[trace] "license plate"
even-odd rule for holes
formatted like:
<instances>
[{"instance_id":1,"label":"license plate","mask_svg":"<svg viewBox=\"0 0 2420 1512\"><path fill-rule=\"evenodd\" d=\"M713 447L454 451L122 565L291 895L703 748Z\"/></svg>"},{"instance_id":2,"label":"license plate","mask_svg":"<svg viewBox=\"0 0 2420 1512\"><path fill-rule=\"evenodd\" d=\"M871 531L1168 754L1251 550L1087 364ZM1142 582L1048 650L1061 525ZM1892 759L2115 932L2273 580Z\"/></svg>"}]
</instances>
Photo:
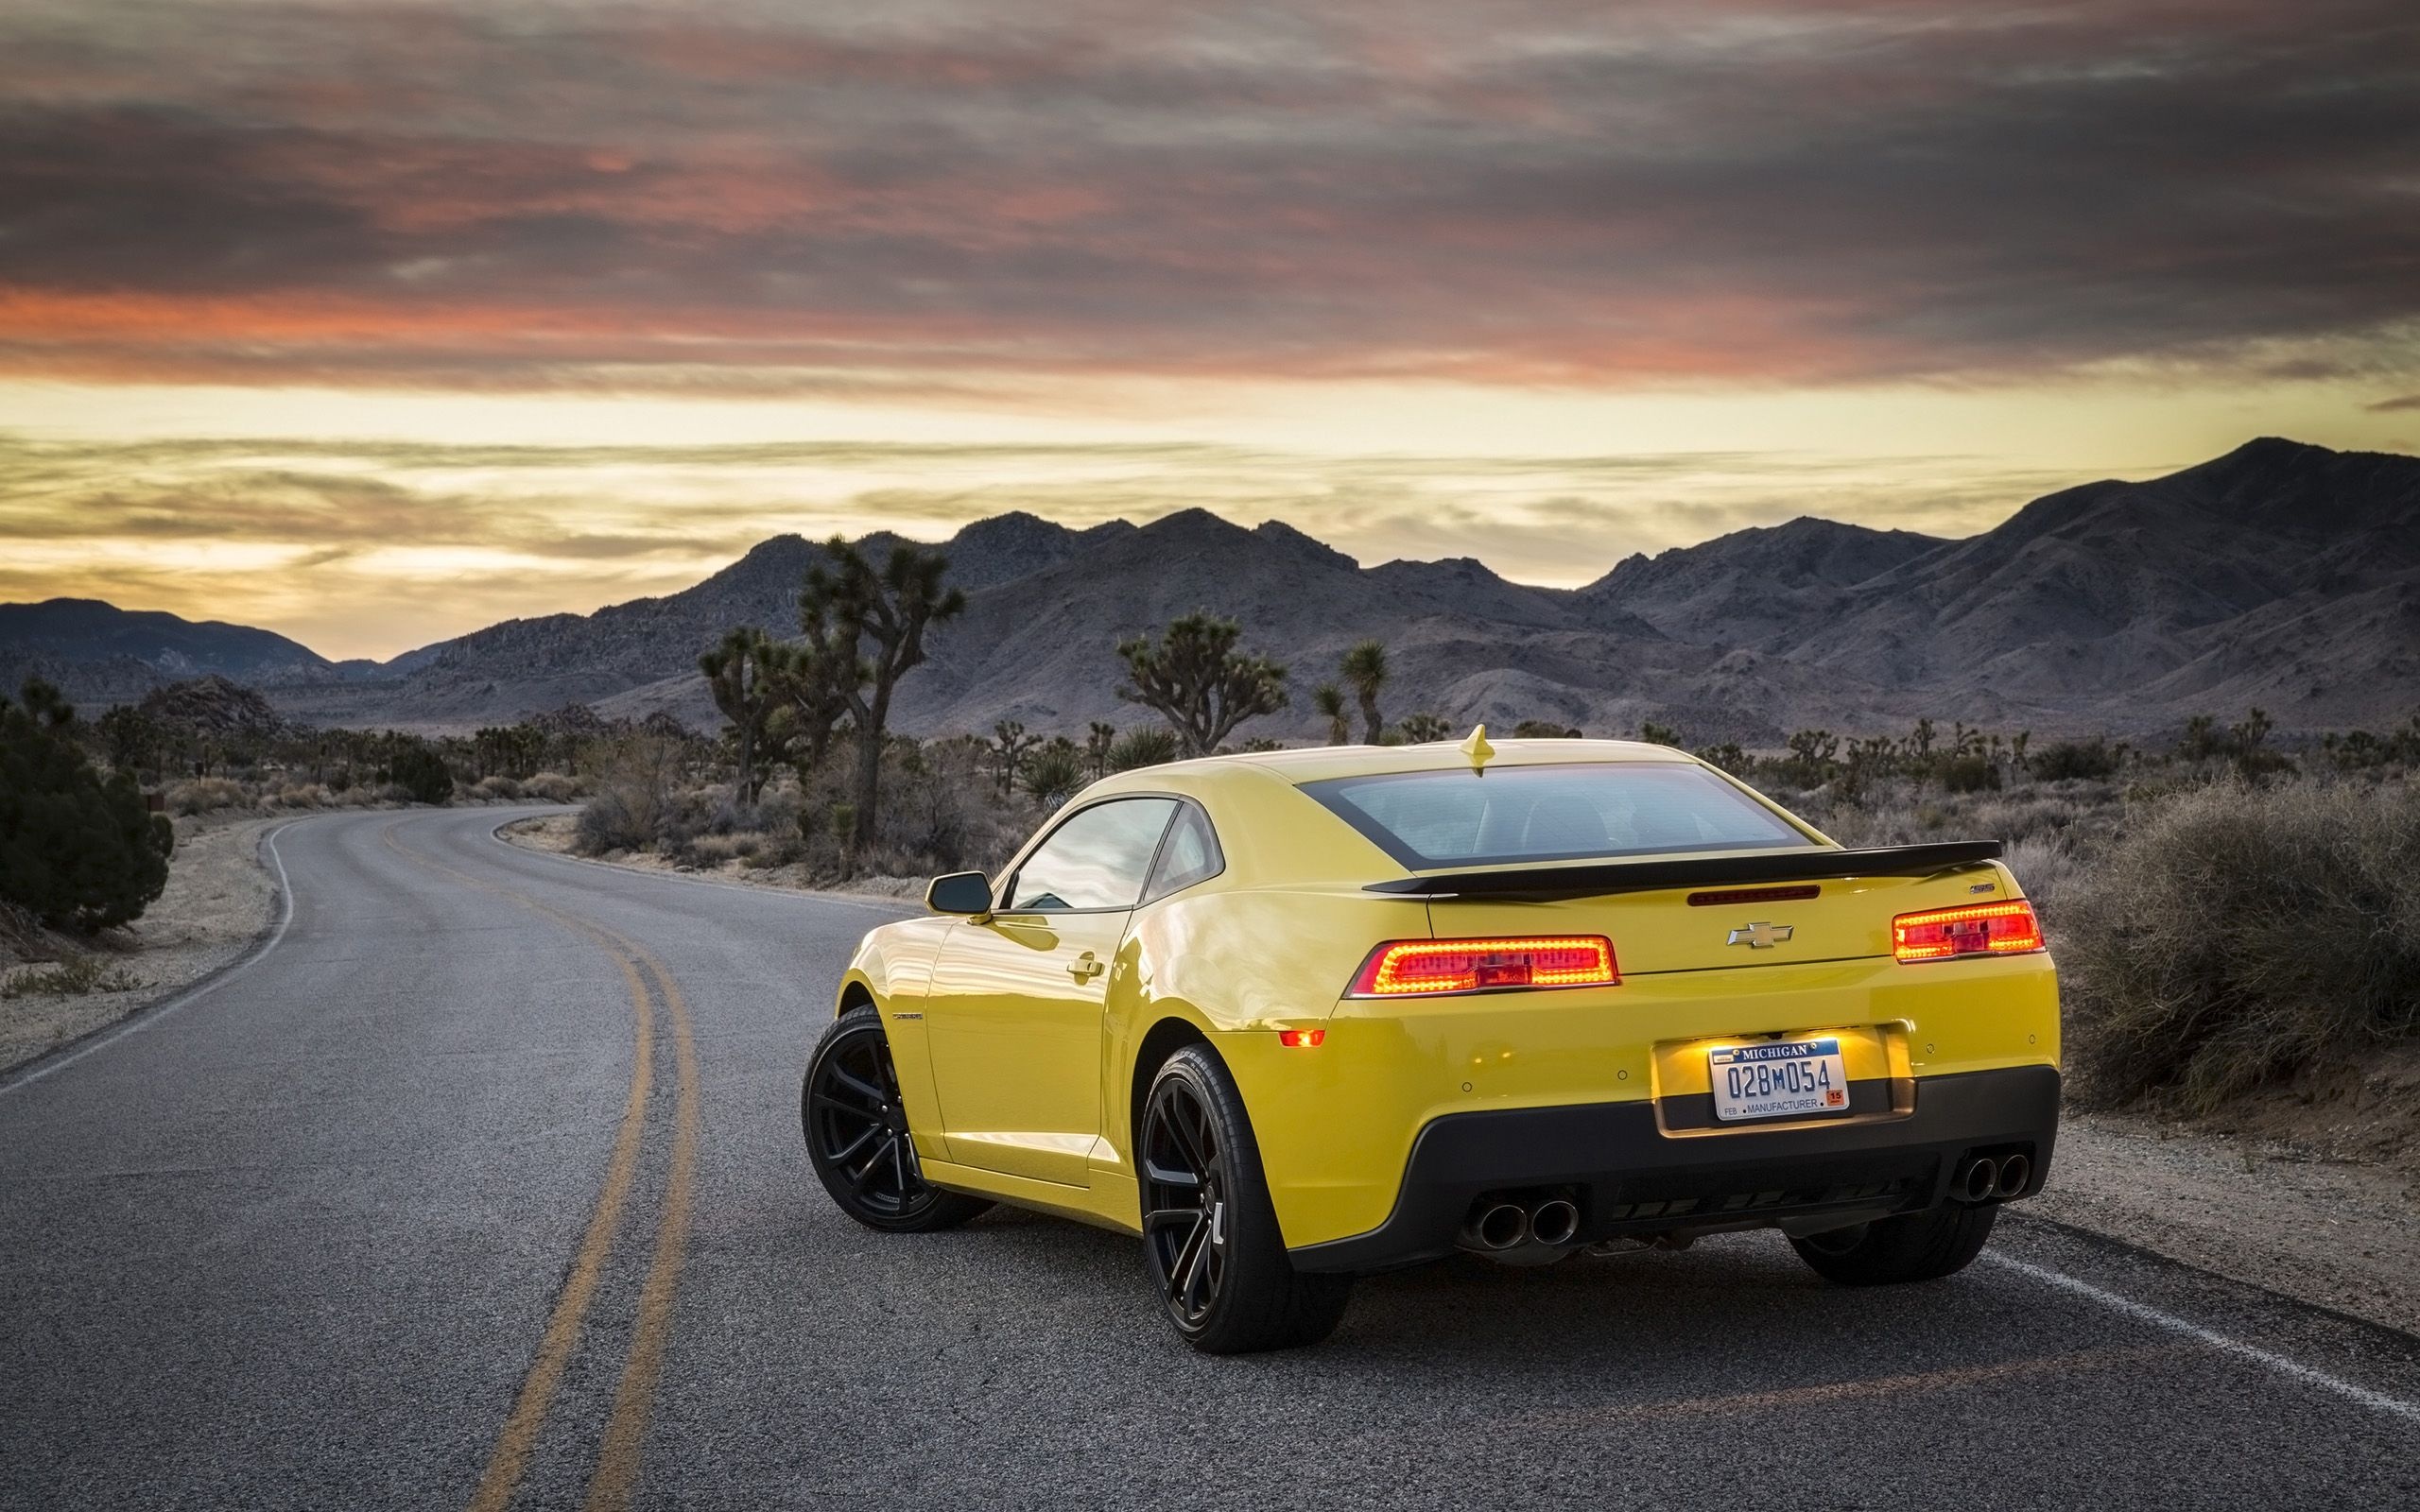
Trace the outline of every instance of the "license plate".
<instances>
[{"instance_id":1,"label":"license plate","mask_svg":"<svg viewBox=\"0 0 2420 1512\"><path fill-rule=\"evenodd\" d=\"M1709 1069L1717 1120L1727 1122L1847 1112L1849 1108L1848 1078L1837 1038L1799 1041L1764 1043L1711 1050Z\"/></svg>"}]
</instances>

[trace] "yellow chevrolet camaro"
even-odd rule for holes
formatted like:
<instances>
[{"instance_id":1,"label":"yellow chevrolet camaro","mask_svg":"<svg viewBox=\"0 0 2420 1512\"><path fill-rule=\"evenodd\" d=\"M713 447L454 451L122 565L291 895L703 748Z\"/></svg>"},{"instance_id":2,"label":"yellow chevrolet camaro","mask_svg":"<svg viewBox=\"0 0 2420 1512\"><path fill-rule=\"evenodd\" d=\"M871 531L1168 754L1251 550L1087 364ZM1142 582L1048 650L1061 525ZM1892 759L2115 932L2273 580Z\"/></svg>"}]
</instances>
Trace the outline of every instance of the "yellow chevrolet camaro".
<instances>
[{"instance_id":1,"label":"yellow chevrolet camaro","mask_svg":"<svg viewBox=\"0 0 2420 1512\"><path fill-rule=\"evenodd\" d=\"M860 944L805 1076L801 1108L811 1163L847 1214L884 1231L942 1229L1004 1200L1137 1234L1169 1319L1196 1348L1226 1353L1316 1342L1340 1321L1353 1277L1465 1251L1527 1263L1772 1226L1823 1276L1850 1284L1919 1280L1955 1272L1980 1251L2000 1203L2038 1191L2053 1150L2060 1090L2057 982L2035 918L1992 841L1845 850L1720 770L1668 748L1617 741L1487 742L1481 730L1461 746L1341 747L1212 758L1129 772L1096 783L1056 815L995 880L962 872L932 883L928 917L876 927Z\"/></svg>"}]
</instances>

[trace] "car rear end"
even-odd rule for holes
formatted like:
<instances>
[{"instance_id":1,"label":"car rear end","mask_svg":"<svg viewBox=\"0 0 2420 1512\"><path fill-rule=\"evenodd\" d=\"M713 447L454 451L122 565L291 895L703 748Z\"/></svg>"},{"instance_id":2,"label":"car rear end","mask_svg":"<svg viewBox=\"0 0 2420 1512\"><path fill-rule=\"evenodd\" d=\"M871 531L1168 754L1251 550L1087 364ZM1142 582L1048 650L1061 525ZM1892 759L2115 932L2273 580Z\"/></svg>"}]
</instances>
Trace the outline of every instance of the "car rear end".
<instances>
[{"instance_id":1,"label":"car rear end","mask_svg":"<svg viewBox=\"0 0 2420 1512\"><path fill-rule=\"evenodd\" d=\"M1464 1248L1530 1260L1593 1244L1682 1243L1708 1231L1771 1226L1803 1236L1950 1205L2004 1203L2039 1190L2053 1153L2059 1096L2057 983L2030 906L1992 845L1844 851L1710 766L1645 747L1524 750L1503 764L1305 782L1305 794L1388 851L1404 872L1371 882L1372 893L1426 901L1426 929L1375 941L1322 1023L1313 1097L1253 1110L1298 1268L1381 1270Z\"/></svg>"}]
</instances>

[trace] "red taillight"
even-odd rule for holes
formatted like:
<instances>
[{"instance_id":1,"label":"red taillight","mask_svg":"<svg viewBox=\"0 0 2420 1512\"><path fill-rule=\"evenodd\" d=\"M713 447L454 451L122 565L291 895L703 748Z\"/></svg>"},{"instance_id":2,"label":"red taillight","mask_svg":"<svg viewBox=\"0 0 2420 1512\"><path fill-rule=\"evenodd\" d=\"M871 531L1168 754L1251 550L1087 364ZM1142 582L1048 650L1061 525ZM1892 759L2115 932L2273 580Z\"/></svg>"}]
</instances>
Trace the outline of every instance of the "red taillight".
<instances>
[{"instance_id":1,"label":"red taillight","mask_svg":"<svg viewBox=\"0 0 2420 1512\"><path fill-rule=\"evenodd\" d=\"M1619 980L1611 940L1601 936L1536 936L1392 941L1374 949L1347 990L1350 997L1389 997L1492 990L1616 985Z\"/></svg>"},{"instance_id":2,"label":"red taillight","mask_svg":"<svg viewBox=\"0 0 2420 1512\"><path fill-rule=\"evenodd\" d=\"M1897 915L1893 923L1893 954L1899 962L1917 962L1979 954L2002 954L2036 952L2046 948L2041 927L2029 902L2008 901Z\"/></svg>"}]
</instances>

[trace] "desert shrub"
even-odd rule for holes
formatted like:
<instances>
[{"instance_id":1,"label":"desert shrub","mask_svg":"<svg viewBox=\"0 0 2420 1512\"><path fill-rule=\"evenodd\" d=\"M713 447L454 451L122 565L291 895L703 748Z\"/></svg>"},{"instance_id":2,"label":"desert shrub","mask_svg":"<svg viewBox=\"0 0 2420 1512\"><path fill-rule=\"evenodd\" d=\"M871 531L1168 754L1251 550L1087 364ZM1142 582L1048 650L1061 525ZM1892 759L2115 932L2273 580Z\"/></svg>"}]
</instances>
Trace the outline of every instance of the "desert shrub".
<instances>
[{"instance_id":1,"label":"desert shrub","mask_svg":"<svg viewBox=\"0 0 2420 1512\"><path fill-rule=\"evenodd\" d=\"M104 780L73 736L73 711L46 684L27 683L23 704L0 698L0 895L55 927L103 928L137 918L164 888L174 836L167 818L148 813L132 772L121 768Z\"/></svg>"},{"instance_id":2,"label":"desert shrub","mask_svg":"<svg viewBox=\"0 0 2420 1512\"><path fill-rule=\"evenodd\" d=\"M1951 793L1972 793L1998 789L2001 776L1997 767L1983 755L1970 754L1951 758L1939 764L1939 776L1945 791Z\"/></svg>"},{"instance_id":3,"label":"desert shrub","mask_svg":"<svg viewBox=\"0 0 2420 1512\"><path fill-rule=\"evenodd\" d=\"M524 797L524 785L513 778L501 774L492 774L481 779L473 786L472 795L476 799L493 800L516 800Z\"/></svg>"},{"instance_id":4,"label":"desert shrub","mask_svg":"<svg viewBox=\"0 0 2420 1512\"><path fill-rule=\"evenodd\" d=\"M574 779L560 773L541 772L522 782L522 796L527 799L558 803L569 801L578 795L579 785Z\"/></svg>"},{"instance_id":5,"label":"desert shrub","mask_svg":"<svg viewBox=\"0 0 2420 1512\"><path fill-rule=\"evenodd\" d=\"M2293 782L2263 789L2227 781L2166 799L2111 846L2091 883L2062 907L2063 934L2052 941L2068 974L2076 1052L2087 1095L2109 1101L2171 1091L2190 1110L2208 1111L2232 1095L2335 1054L2412 1034L2420 1025L2420 789Z\"/></svg>"},{"instance_id":6,"label":"desert shrub","mask_svg":"<svg viewBox=\"0 0 2420 1512\"><path fill-rule=\"evenodd\" d=\"M134 990L148 985L122 966L110 964L92 954L74 954L48 968L17 973L0 982L0 999L13 999L34 995L85 995L95 992L115 992Z\"/></svg>"},{"instance_id":7,"label":"desert shrub","mask_svg":"<svg viewBox=\"0 0 2420 1512\"><path fill-rule=\"evenodd\" d=\"M455 784L450 767L439 753L426 746L415 744L404 747L396 752L389 767L394 784L404 789L409 801L436 805L450 801Z\"/></svg>"},{"instance_id":8,"label":"desert shrub","mask_svg":"<svg viewBox=\"0 0 2420 1512\"><path fill-rule=\"evenodd\" d=\"M1174 732L1164 727L1147 726L1132 730L1117 737L1109 748L1108 759L1112 771L1122 771L1171 763L1179 757L1178 742Z\"/></svg>"},{"instance_id":9,"label":"desert shrub","mask_svg":"<svg viewBox=\"0 0 2420 1512\"><path fill-rule=\"evenodd\" d=\"M2091 873L2085 862L2076 851L2053 836L2034 835L2009 842L2003 860L2045 921L2045 928L2055 932L2064 920L2066 912ZM2053 948L2059 944L2054 933Z\"/></svg>"},{"instance_id":10,"label":"desert shrub","mask_svg":"<svg viewBox=\"0 0 2420 1512\"><path fill-rule=\"evenodd\" d=\"M576 848L590 853L647 848L666 836L679 809L684 754L681 741L661 733L642 731L597 744L585 764L592 774L592 791L576 826Z\"/></svg>"},{"instance_id":11,"label":"desert shrub","mask_svg":"<svg viewBox=\"0 0 2420 1512\"><path fill-rule=\"evenodd\" d=\"M1046 809L1056 809L1087 784L1087 776L1080 754L1073 747L1063 744L1044 747L1028 759L1022 778L1022 783L1027 793Z\"/></svg>"},{"instance_id":12,"label":"desert shrub","mask_svg":"<svg viewBox=\"0 0 2420 1512\"><path fill-rule=\"evenodd\" d=\"M2043 747L2030 755L2028 765L2031 776L2037 781L2049 782L2080 779L2105 780L2116 775L2119 765L2118 755L2100 736L2083 742L2058 742Z\"/></svg>"},{"instance_id":13,"label":"desert shrub","mask_svg":"<svg viewBox=\"0 0 2420 1512\"><path fill-rule=\"evenodd\" d=\"M337 800L325 786L318 783L291 783L281 786L270 798L277 807L313 809L325 807Z\"/></svg>"},{"instance_id":14,"label":"desert shrub","mask_svg":"<svg viewBox=\"0 0 2420 1512\"><path fill-rule=\"evenodd\" d=\"M245 805L248 801L246 791L240 783L225 778L199 778L175 782L164 791L164 801L169 812L182 816L194 816Z\"/></svg>"},{"instance_id":15,"label":"desert shrub","mask_svg":"<svg viewBox=\"0 0 2420 1512\"><path fill-rule=\"evenodd\" d=\"M711 868L729 861L757 858L766 847L767 837L756 833L742 831L732 833L698 834L681 843L674 853L674 859L683 865Z\"/></svg>"}]
</instances>

